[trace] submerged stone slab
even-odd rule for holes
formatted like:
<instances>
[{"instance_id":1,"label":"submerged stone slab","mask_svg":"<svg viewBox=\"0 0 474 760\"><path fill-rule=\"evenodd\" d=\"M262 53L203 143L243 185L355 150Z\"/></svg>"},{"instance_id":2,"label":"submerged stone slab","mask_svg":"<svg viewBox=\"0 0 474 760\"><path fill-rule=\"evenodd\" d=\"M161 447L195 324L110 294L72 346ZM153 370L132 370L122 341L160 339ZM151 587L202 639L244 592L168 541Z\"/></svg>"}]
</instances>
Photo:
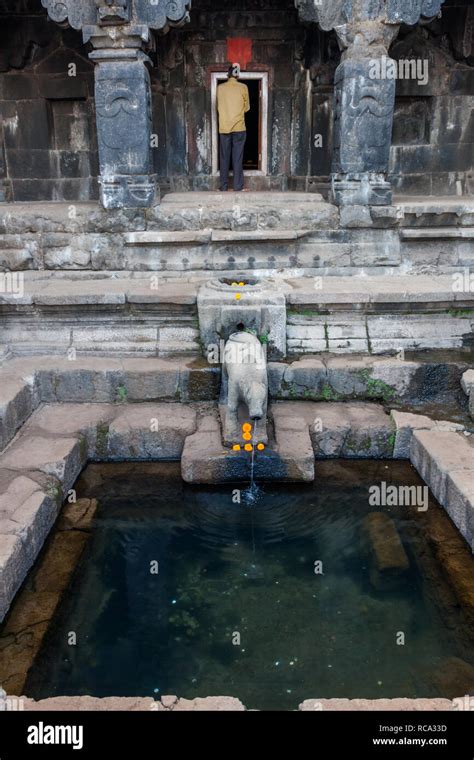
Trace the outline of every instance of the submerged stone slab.
<instances>
[{"instance_id":1,"label":"submerged stone slab","mask_svg":"<svg viewBox=\"0 0 474 760\"><path fill-rule=\"evenodd\" d=\"M64 532L60 529L53 536L32 575L20 591L0 637L0 667L4 688L15 693L23 693L29 670L40 650L44 637L47 633L56 610L69 583L89 536L86 530L68 528Z\"/></svg>"},{"instance_id":2,"label":"submerged stone slab","mask_svg":"<svg viewBox=\"0 0 474 760\"><path fill-rule=\"evenodd\" d=\"M386 514L379 512L371 512L364 518L361 529L366 548L369 554L370 578L372 585L378 590L388 590L398 588L403 581L410 565L408 558L393 520Z\"/></svg>"}]
</instances>

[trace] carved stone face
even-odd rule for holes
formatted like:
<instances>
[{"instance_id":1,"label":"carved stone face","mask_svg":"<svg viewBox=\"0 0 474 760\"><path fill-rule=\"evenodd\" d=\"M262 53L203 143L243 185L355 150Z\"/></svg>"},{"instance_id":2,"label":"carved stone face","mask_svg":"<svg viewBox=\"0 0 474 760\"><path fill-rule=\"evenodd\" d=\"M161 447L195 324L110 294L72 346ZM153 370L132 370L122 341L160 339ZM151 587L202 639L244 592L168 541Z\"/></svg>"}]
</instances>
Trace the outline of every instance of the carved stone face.
<instances>
[{"instance_id":1,"label":"carved stone face","mask_svg":"<svg viewBox=\"0 0 474 760\"><path fill-rule=\"evenodd\" d=\"M130 0L95 0L95 4L97 9L99 23L122 23L129 20Z\"/></svg>"}]
</instances>

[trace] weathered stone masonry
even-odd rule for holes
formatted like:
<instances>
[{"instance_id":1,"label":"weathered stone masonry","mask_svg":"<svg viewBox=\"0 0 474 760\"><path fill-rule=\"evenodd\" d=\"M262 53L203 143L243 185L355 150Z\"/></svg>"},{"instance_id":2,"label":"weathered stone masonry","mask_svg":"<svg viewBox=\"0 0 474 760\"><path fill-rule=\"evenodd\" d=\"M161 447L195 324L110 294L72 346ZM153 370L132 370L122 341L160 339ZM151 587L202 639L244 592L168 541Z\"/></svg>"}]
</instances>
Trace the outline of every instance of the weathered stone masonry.
<instances>
[{"instance_id":1,"label":"weathered stone masonry","mask_svg":"<svg viewBox=\"0 0 474 760\"><path fill-rule=\"evenodd\" d=\"M269 176L249 178L249 185L255 188L333 191L335 201L352 205L390 203L390 187L399 192L449 194L469 192L472 179L472 39L473 7L465 0L380 0L370 3L333 2L319 6L305 0L243 0L239 2L200 0L155 5L143 0L123 0L115 3L78 0L58 4L50 0L6 0L0 4L0 109L1 115L0 200L94 200L101 191L105 205L151 205L156 201L155 186L165 190L213 189L216 179L211 173L210 73L227 67L230 39L246 38L252 51L247 70L269 73ZM411 80L370 79L369 62L389 56L394 59L428 59L430 80L424 87ZM314 139L320 133L322 148Z\"/></svg>"}]
</instances>

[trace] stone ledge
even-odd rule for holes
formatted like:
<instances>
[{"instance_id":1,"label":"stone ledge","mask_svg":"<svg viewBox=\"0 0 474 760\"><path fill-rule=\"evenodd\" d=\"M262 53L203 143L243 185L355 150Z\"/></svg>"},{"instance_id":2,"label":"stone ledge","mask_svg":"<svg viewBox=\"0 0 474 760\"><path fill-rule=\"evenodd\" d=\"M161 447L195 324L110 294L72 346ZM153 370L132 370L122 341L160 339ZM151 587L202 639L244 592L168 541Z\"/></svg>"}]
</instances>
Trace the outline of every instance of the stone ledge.
<instances>
[{"instance_id":1,"label":"stone ledge","mask_svg":"<svg viewBox=\"0 0 474 760\"><path fill-rule=\"evenodd\" d=\"M243 711L247 709L239 699L231 697L206 697L189 700L172 695L164 695L159 702L147 697L111 697L97 698L89 696L80 696L54 697L36 701L27 697L6 697L13 704L20 704L25 712L37 711L46 712L75 711L221 711ZM377 699L371 700L365 699L325 698L304 700L297 708L301 711L364 711L376 712L401 711L412 712L435 711L461 711L467 699L462 696L451 700L442 698L423 698L413 699L405 698Z\"/></svg>"},{"instance_id":2,"label":"stone ledge","mask_svg":"<svg viewBox=\"0 0 474 760\"><path fill-rule=\"evenodd\" d=\"M27 697L7 697L11 701L21 702L23 711L45 711L49 712L64 711L174 711L245 711L245 707L239 699L233 697L221 696L186 699L171 695L164 695L160 701L145 697L107 697L99 698L88 696L59 696L36 701Z\"/></svg>"},{"instance_id":3,"label":"stone ledge","mask_svg":"<svg viewBox=\"0 0 474 760\"><path fill-rule=\"evenodd\" d=\"M201 245L211 242L211 229L200 231L173 231L171 232L149 231L125 233L124 238L125 244L130 246L155 245L180 245L186 243L191 243Z\"/></svg>"},{"instance_id":4,"label":"stone ledge","mask_svg":"<svg viewBox=\"0 0 474 760\"><path fill-rule=\"evenodd\" d=\"M424 228L418 227L416 228L408 228L400 230L400 236L402 240L410 240L455 239L474 239L474 227L446 227Z\"/></svg>"},{"instance_id":5,"label":"stone ledge","mask_svg":"<svg viewBox=\"0 0 474 760\"><path fill-rule=\"evenodd\" d=\"M376 699L372 700L364 699L353 699L337 698L335 699L310 699L306 700L300 704L298 709L302 711L411 711L449 711L459 709L459 704L461 704L463 698L454 699L452 700L440 698L420 698L416 699L402 698L398 698Z\"/></svg>"},{"instance_id":6,"label":"stone ledge","mask_svg":"<svg viewBox=\"0 0 474 760\"><path fill-rule=\"evenodd\" d=\"M410 457L411 461L438 501L443 506L462 535L474 551L474 442L471 437L467 438L459 432L446 432L438 430L418 430L413 433L410 446Z\"/></svg>"},{"instance_id":7,"label":"stone ledge","mask_svg":"<svg viewBox=\"0 0 474 760\"><path fill-rule=\"evenodd\" d=\"M134 403L146 401L181 401L186 402L216 400L219 394L220 366L194 360L152 357L119 359L101 356L94 357L78 354L74 362L58 356L38 356L8 359L0 369L0 446L4 448L40 403L73 402L101 404ZM320 354L289 362L269 362L268 367L270 397L275 400L291 400L295 399L319 401L364 400L378 400L386 404L405 399L415 402L423 398L424 388L429 383L431 396L436 392L454 392L468 363L459 360L448 363L440 362L444 369L437 376L438 387L433 387L433 367L438 365L433 359L413 361L367 355L343 355ZM182 350L182 343L170 337L170 345Z\"/></svg>"},{"instance_id":8,"label":"stone ledge","mask_svg":"<svg viewBox=\"0 0 474 760\"><path fill-rule=\"evenodd\" d=\"M395 425L396 433L393 457L399 459L410 459L410 450L413 433L418 430L435 430L447 432L450 431L463 431L463 426L455 422L443 421L436 421L424 415L418 414L401 412L396 410L391 410L391 416Z\"/></svg>"}]
</instances>

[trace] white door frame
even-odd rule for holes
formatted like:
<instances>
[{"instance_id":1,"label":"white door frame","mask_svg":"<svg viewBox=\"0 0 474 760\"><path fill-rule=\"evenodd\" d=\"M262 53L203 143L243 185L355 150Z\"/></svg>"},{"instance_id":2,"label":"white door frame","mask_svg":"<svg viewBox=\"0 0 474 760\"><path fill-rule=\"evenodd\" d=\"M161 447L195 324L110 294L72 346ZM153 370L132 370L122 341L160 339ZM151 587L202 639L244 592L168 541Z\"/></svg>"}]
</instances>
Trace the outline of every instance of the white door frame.
<instances>
[{"instance_id":1,"label":"white door frame","mask_svg":"<svg viewBox=\"0 0 474 760\"><path fill-rule=\"evenodd\" d=\"M240 79L248 79L261 80L261 154L260 163L261 169L257 170L244 170L245 176L266 176L268 173L268 72L247 72L241 71ZM217 176L219 172L218 154L219 146L217 108L217 90L218 82L227 80L227 72L211 72L211 101L212 135L211 139L212 147L212 174Z\"/></svg>"}]
</instances>

